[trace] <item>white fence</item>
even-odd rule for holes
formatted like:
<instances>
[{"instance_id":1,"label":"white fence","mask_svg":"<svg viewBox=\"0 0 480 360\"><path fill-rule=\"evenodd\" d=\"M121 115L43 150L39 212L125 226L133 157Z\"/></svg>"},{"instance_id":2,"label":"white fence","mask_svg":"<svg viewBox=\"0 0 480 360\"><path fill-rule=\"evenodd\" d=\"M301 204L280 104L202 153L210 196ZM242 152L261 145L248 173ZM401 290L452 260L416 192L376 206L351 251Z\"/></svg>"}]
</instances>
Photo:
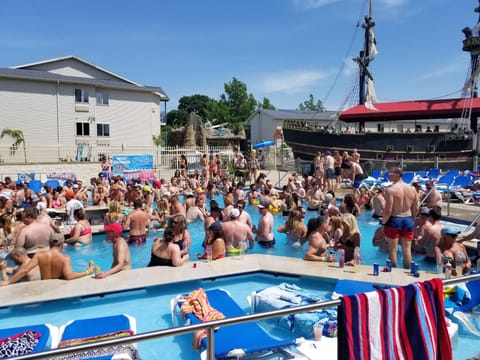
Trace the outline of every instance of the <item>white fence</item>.
<instances>
[{"instance_id":1,"label":"white fence","mask_svg":"<svg viewBox=\"0 0 480 360\"><path fill-rule=\"evenodd\" d=\"M11 152L9 146L0 146L0 165L5 164L17 165L26 164L48 164L69 163L92 162L100 162L106 158L110 158L114 155L125 154L152 154L154 159L154 166L157 168L179 168L180 161L180 157L183 153L187 158L188 163L194 167L199 165L199 162L202 156L211 152L220 154L223 161L231 160L233 153L233 148L228 146L224 147L166 147L144 146L99 146L86 144L70 145L53 145L43 144L41 145L28 145L24 148L21 146L16 149L15 152Z\"/></svg>"}]
</instances>

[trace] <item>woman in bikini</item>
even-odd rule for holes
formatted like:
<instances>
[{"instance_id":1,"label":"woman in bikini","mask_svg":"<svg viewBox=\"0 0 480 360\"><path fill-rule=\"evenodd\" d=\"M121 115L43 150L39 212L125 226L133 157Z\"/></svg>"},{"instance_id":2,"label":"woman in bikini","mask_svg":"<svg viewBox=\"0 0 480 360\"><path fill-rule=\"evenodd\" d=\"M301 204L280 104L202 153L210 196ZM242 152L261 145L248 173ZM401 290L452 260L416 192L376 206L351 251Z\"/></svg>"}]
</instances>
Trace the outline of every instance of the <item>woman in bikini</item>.
<instances>
[{"instance_id":1,"label":"woman in bikini","mask_svg":"<svg viewBox=\"0 0 480 360\"><path fill-rule=\"evenodd\" d=\"M295 246L301 247L307 239L306 237L307 229L303 221L302 214L299 210L295 208L290 211L287 221L284 224L277 228L277 232L287 234L288 244Z\"/></svg>"},{"instance_id":2,"label":"woman in bikini","mask_svg":"<svg viewBox=\"0 0 480 360\"><path fill-rule=\"evenodd\" d=\"M170 226L165 229L164 233L164 237L161 239L155 239L152 247L151 254L151 258L148 267L157 266L170 266L175 267L183 265L188 259L188 254L182 256L179 246L175 242L176 236L176 232L174 226Z\"/></svg>"},{"instance_id":3,"label":"woman in bikini","mask_svg":"<svg viewBox=\"0 0 480 360\"><path fill-rule=\"evenodd\" d=\"M47 207L50 208L63 208L65 204L65 202L63 198L59 196L60 194L59 190L58 189L54 189L52 195L50 199L47 198Z\"/></svg>"},{"instance_id":4,"label":"woman in bikini","mask_svg":"<svg viewBox=\"0 0 480 360\"><path fill-rule=\"evenodd\" d=\"M212 250L212 259L214 260L224 258L226 253L226 248L224 238L224 236L220 222L213 222L209 227L207 231L206 242L206 246L211 246ZM197 259L206 259L207 257L206 253L202 254L197 254Z\"/></svg>"},{"instance_id":5,"label":"woman in bikini","mask_svg":"<svg viewBox=\"0 0 480 360\"><path fill-rule=\"evenodd\" d=\"M171 218L171 222L170 222L173 226L175 230L175 242L180 248L182 256L188 255L192 243L191 236L188 229L187 230L187 225L185 216L181 215L176 215Z\"/></svg>"},{"instance_id":6,"label":"woman in bikini","mask_svg":"<svg viewBox=\"0 0 480 360\"><path fill-rule=\"evenodd\" d=\"M115 223L123 224L125 217L125 216L122 211L122 208L120 202L114 200L110 202L107 214L104 217L104 225L107 225Z\"/></svg>"},{"instance_id":7,"label":"woman in bikini","mask_svg":"<svg viewBox=\"0 0 480 360\"><path fill-rule=\"evenodd\" d=\"M91 226L89 222L86 218L86 214L84 209L75 209L74 212L74 218L76 222L75 226L71 229L70 234L70 238L66 239L66 243L77 246L82 246L89 245L92 240L92 230Z\"/></svg>"},{"instance_id":8,"label":"woman in bikini","mask_svg":"<svg viewBox=\"0 0 480 360\"><path fill-rule=\"evenodd\" d=\"M345 248L345 265L354 265L353 261L354 259L354 250L356 246L360 247L360 232L358 228L357 220L355 216L347 213L343 215L342 219L343 227L343 234L339 241L335 245L336 248L341 247Z\"/></svg>"}]
</instances>

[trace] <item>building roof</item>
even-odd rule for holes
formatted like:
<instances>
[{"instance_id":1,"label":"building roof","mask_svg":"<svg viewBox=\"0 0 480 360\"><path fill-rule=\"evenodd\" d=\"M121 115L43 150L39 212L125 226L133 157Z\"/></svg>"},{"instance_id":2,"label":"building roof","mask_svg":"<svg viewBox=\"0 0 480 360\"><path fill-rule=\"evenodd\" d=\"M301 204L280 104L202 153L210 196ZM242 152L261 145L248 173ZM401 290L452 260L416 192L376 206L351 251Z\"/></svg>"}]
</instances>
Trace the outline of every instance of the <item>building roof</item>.
<instances>
[{"instance_id":1,"label":"building roof","mask_svg":"<svg viewBox=\"0 0 480 360\"><path fill-rule=\"evenodd\" d=\"M464 117L465 111L471 109L473 115L480 115L480 98L460 98L458 99L426 100L405 101L401 102L375 103L374 105L377 110L369 110L363 105L358 105L343 112L339 115L339 120L347 122L374 121L408 120L458 118Z\"/></svg>"},{"instance_id":2,"label":"building roof","mask_svg":"<svg viewBox=\"0 0 480 360\"><path fill-rule=\"evenodd\" d=\"M107 88L152 92L158 93L161 101L169 101L169 98L166 94L160 87L152 86L143 86L85 61L73 56L65 56L67 57L53 59L40 62L23 65L9 68L0 68L0 78L5 78L27 80L82 84L94 86L99 86ZM119 80L98 79L92 78L62 75L47 71L42 71L29 69L29 67L41 64L51 63L68 59L72 59L86 64L110 75L111 75Z\"/></svg>"},{"instance_id":3,"label":"building roof","mask_svg":"<svg viewBox=\"0 0 480 360\"><path fill-rule=\"evenodd\" d=\"M278 120L326 120L331 121L336 120L338 113L333 111L312 111L290 110L279 110L259 109L252 114L245 122L249 123L258 115L265 115L273 119Z\"/></svg>"}]
</instances>

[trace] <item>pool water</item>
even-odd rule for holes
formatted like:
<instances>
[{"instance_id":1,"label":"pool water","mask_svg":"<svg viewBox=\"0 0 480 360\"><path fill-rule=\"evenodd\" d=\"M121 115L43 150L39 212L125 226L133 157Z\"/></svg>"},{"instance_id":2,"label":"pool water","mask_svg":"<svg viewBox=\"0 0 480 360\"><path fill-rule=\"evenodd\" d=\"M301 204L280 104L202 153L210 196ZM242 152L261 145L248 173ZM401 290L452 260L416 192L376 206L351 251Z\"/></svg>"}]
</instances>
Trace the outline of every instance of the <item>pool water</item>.
<instances>
[{"instance_id":1,"label":"pool water","mask_svg":"<svg viewBox=\"0 0 480 360\"><path fill-rule=\"evenodd\" d=\"M72 265L75 271L82 271L87 267L90 259L103 269L111 268L112 256L112 245L106 239L106 234L98 234L93 236L93 243L86 247L76 247L70 246L64 251L72 257ZM376 262L383 266L387 258L387 253L379 251L377 247L372 246L372 240L374 233L379 226L379 222L371 217L371 211L365 211L357 218L361 235L361 259L364 264L372 264ZM294 247L288 242L285 234L281 234L275 231L276 244L272 247L268 248L256 244L249 253L267 254L281 256L303 258L307 244L300 248ZM151 248L154 237L161 237L162 233L150 232L145 244L130 245L130 249L133 268L146 267L150 259ZM190 261L196 261L198 253L203 253L202 243L205 235L202 221L187 225L192 237L192 245L190 253ZM435 264L425 261L423 254L413 254L411 258L419 264L421 270L435 271ZM245 209L251 216L253 224L257 225L260 218L259 211L255 206L247 205ZM274 213L274 228L276 229L286 221L287 217ZM306 224L310 218L318 216L317 212L307 211L305 222ZM402 265L402 258L400 250L398 256L398 264ZM466 227L458 224L448 224L461 229Z\"/></svg>"},{"instance_id":2,"label":"pool water","mask_svg":"<svg viewBox=\"0 0 480 360\"><path fill-rule=\"evenodd\" d=\"M306 277L277 276L265 273L252 274L214 279L183 282L172 285L157 286L145 289L85 298L78 298L21 306L16 306L0 309L1 327L6 328L34 324L49 323L56 326L60 326L73 319L91 318L126 313L136 318L137 333L145 332L169 328L183 323L176 324L171 315L170 308L170 300L181 294L185 294L201 287L205 289L222 288L228 290L234 299L245 312L250 312L247 296L252 292L260 290L267 287L276 286L283 282L297 285L322 299L329 300L335 285L335 281L331 280ZM179 336L138 343L139 352L143 359L199 359L199 353L191 348L192 333ZM293 336L290 332L277 330L276 336ZM270 327L267 321L263 326Z\"/></svg>"}]
</instances>

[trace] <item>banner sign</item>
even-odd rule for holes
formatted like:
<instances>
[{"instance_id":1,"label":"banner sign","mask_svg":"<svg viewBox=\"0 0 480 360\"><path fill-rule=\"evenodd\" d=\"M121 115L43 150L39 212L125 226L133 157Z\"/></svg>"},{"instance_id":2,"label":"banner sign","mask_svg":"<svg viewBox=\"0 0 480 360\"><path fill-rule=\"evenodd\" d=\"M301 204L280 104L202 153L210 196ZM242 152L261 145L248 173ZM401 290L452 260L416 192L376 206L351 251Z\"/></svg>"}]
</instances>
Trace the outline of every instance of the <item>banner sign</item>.
<instances>
[{"instance_id":1,"label":"banner sign","mask_svg":"<svg viewBox=\"0 0 480 360\"><path fill-rule=\"evenodd\" d=\"M153 161L153 154L144 154L142 155L113 155L112 160L113 176L120 175L129 180L134 179L140 179L142 182L154 178Z\"/></svg>"}]
</instances>

